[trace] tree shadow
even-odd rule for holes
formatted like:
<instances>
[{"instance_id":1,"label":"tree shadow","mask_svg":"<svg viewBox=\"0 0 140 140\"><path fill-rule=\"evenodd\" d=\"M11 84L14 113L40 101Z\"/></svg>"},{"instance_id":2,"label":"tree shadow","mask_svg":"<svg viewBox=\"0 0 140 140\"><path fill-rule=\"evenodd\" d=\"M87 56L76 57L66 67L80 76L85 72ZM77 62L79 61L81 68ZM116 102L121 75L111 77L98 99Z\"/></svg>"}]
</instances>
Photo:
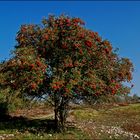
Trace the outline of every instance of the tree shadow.
<instances>
[{"instance_id":1,"label":"tree shadow","mask_svg":"<svg viewBox=\"0 0 140 140\"><path fill-rule=\"evenodd\" d=\"M55 120L53 119L30 119L26 117L20 116L16 117L18 116L11 116L8 114L8 110L7 103L0 103L0 130L6 131L8 130L12 131L10 130L18 130L18 132L24 133L28 131L29 133L36 134L50 133L54 133L57 132L58 134L58 131L55 124ZM68 129L75 129L75 127L69 122L68 124L67 122Z\"/></svg>"},{"instance_id":2,"label":"tree shadow","mask_svg":"<svg viewBox=\"0 0 140 140\"><path fill-rule=\"evenodd\" d=\"M11 130L15 129L22 133L29 131L27 132L35 134L42 133L49 133L56 132L55 121L50 119L29 119L25 117L19 116L21 117L13 117L9 115L5 115L5 116L0 117L0 130Z\"/></svg>"},{"instance_id":3,"label":"tree shadow","mask_svg":"<svg viewBox=\"0 0 140 140\"><path fill-rule=\"evenodd\" d=\"M8 130L12 131L10 130L18 130L18 132L23 133L30 132L28 133L37 134L41 134L43 135L45 133L54 133L59 132L56 128L55 124L55 120L53 119L31 119L21 116L16 117L16 116L13 117L9 115L5 115L5 116L0 117L0 130L6 131ZM70 130L75 130L76 128L71 122L67 122L67 128L66 130L72 131Z\"/></svg>"}]
</instances>

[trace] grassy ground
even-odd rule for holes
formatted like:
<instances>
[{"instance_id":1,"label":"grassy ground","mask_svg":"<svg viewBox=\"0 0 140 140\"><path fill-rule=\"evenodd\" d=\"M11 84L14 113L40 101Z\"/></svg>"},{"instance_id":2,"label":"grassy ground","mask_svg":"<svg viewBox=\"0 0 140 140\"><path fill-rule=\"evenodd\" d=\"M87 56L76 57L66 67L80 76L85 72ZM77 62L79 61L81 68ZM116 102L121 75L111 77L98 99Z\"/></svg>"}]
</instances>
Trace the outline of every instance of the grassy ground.
<instances>
[{"instance_id":1,"label":"grassy ground","mask_svg":"<svg viewBox=\"0 0 140 140\"><path fill-rule=\"evenodd\" d=\"M76 119L79 124L80 128L84 129L85 132L92 137L98 139L140 139L140 104L134 104L132 105L120 107L121 106L117 107L106 110L103 109L99 110L98 111L91 108L90 109L88 108L76 110L73 113Z\"/></svg>"},{"instance_id":2,"label":"grassy ground","mask_svg":"<svg viewBox=\"0 0 140 140\"><path fill-rule=\"evenodd\" d=\"M53 132L54 128L54 123L52 119L48 119L52 117L48 114L49 118L46 115L42 114L42 117L33 116L28 118L22 117L8 117L7 119L3 120L0 121L0 139L55 139L104 139L102 140L108 139L112 139L112 140L116 139L120 140L121 139L133 139L135 140L140 139L140 104L132 104L132 105L107 108L103 109L104 108L98 108L98 110L90 107L77 107L73 108L68 119L68 124L67 122L68 130L64 133L55 133Z\"/></svg>"}]
</instances>

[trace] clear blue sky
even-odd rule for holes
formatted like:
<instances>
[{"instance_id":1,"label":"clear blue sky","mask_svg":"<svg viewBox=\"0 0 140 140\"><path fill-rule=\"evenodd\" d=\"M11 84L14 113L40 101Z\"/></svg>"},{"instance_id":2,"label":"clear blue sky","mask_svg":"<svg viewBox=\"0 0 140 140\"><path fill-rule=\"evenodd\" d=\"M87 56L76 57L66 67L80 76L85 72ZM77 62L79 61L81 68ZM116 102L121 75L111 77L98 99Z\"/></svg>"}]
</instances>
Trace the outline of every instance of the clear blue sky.
<instances>
[{"instance_id":1,"label":"clear blue sky","mask_svg":"<svg viewBox=\"0 0 140 140\"><path fill-rule=\"evenodd\" d=\"M134 64L135 70L133 74L133 79L134 87L131 93L135 93L140 95L140 58L139 60L140 54L140 2L132 2L128 1L126 2L116 1L108 2L102 1L98 2L94 1L66 1L56 1L58 2L53 1L39 2L35 1L25 2L27 1L17 2L2 2L1 0L0 5L0 60L4 60L5 58L9 58L10 50L12 50L16 44L15 39L16 34L21 24L26 24L31 23L40 24L41 19L48 16L48 14L52 14L59 15L63 13L70 16L79 17L86 22L86 27L93 30L98 32L102 37L104 39L109 39L112 44L114 48L119 48L119 52L120 56L130 58Z\"/></svg>"}]
</instances>

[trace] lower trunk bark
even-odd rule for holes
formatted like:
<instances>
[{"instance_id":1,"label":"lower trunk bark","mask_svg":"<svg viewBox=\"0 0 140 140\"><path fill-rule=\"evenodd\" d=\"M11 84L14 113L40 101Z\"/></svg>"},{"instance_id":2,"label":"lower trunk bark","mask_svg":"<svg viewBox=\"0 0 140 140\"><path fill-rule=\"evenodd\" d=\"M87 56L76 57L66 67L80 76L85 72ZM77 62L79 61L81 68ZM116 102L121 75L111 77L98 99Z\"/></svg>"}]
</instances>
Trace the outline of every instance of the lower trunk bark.
<instances>
[{"instance_id":1,"label":"lower trunk bark","mask_svg":"<svg viewBox=\"0 0 140 140\"><path fill-rule=\"evenodd\" d=\"M66 130L66 124L65 126L66 122L66 120L68 113L68 109L67 111L68 107L67 109L68 103L69 102L65 102L63 98L62 100L59 106L58 107L55 103L55 110L54 108L55 116L55 122L56 130L60 132L62 132Z\"/></svg>"}]
</instances>

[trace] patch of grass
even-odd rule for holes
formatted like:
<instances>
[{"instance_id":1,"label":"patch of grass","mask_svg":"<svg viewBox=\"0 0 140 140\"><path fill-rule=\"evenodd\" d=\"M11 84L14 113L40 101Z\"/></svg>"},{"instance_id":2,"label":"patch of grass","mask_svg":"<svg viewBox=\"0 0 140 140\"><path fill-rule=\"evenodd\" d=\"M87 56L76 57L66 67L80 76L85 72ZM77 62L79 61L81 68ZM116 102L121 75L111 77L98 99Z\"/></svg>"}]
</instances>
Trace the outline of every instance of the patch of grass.
<instances>
[{"instance_id":1,"label":"patch of grass","mask_svg":"<svg viewBox=\"0 0 140 140\"><path fill-rule=\"evenodd\" d=\"M127 106L119 107L112 109L108 110L106 113L106 115L111 117L121 122L125 121L127 122L131 122L135 123L136 122L140 122L140 104L134 104Z\"/></svg>"},{"instance_id":2,"label":"patch of grass","mask_svg":"<svg viewBox=\"0 0 140 140\"><path fill-rule=\"evenodd\" d=\"M4 132L0 131L0 135L3 136L3 133L5 137L6 135L4 134L7 134L7 136L12 133L14 135L14 139L17 140L24 139L22 140L27 140L42 139L48 139L46 140L53 139L59 140L62 139L89 139L91 138L82 131L78 129L74 128L69 128L68 131L67 131L63 133L56 133L52 132L46 133L48 132L40 133L35 133L35 134L28 131L20 132L19 132L16 130L11 131L7 130L3 131ZM10 135L9 138L11 138Z\"/></svg>"},{"instance_id":3,"label":"patch of grass","mask_svg":"<svg viewBox=\"0 0 140 140\"><path fill-rule=\"evenodd\" d=\"M140 123L136 123L130 122L128 123L126 123L122 125L122 128L127 131L135 133L140 135Z\"/></svg>"},{"instance_id":4,"label":"patch of grass","mask_svg":"<svg viewBox=\"0 0 140 140\"><path fill-rule=\"evenodd\" d=\"M106 134L105 132L101 133L100 130L101 130L101 126L116 127L121 129L124 131L133 133L138 135L139 137L140 135L140 104L132 104L134 105L122 106L120 108L120 106L113 108L106 110L108 109L103 110L105 109L97 110L99 111L90 108L80 109L74 111L73 113L78 123L78 121L85 122L83 129L84 127L88 127L84 130L89 132L90 133L94 133L91 135L95 135L96 134L97 139L120 139L129 138L122 135L115 137L112 135ZM90 130L92 126L96 126L97 127L93 130ZM91 132L94 131L95 131L95 133ZM88 123L89 121L89 125Z\"/></svg>"},{"instance_id":5,"label":"patch of grass","mask_svg":"<svg viewBox=\"0 0 140 140\"><path fill-rule=\"evenodd\" d=\"M140 112L140 104L131 104L127 106L121 106L114 108L110 109L113 111L123 111L127 113L134 112L132 113L136 113Z\"/></svg>"},{"instance_id":6,"label":"patch of grass","mask_svg":"<svg viewBox=\"0 0 140 140\"><path fill-rule=\"evenodd\" d=\"M75 110L73 114L77 120L89 120L90 119L95 120L93 119L98 118L99 114L100 115L98 111L91 109L86 109L88 110L82 109L81 110L79 109L77 110Z\"/></svg>"},{"instance_id":7,"label":"patch of grass","mask_svg":"<svg viewBox=\"0 0 140 140\"><path fill-rule=\"evenodd\" d=\"M44 135L44 138L51 139L90 139L90 137L82 131L80 129L72 128L68 128L68 130L66 132L62 133L52 133L51 135L49 134Z\"/></svg>"}]
</instances>

